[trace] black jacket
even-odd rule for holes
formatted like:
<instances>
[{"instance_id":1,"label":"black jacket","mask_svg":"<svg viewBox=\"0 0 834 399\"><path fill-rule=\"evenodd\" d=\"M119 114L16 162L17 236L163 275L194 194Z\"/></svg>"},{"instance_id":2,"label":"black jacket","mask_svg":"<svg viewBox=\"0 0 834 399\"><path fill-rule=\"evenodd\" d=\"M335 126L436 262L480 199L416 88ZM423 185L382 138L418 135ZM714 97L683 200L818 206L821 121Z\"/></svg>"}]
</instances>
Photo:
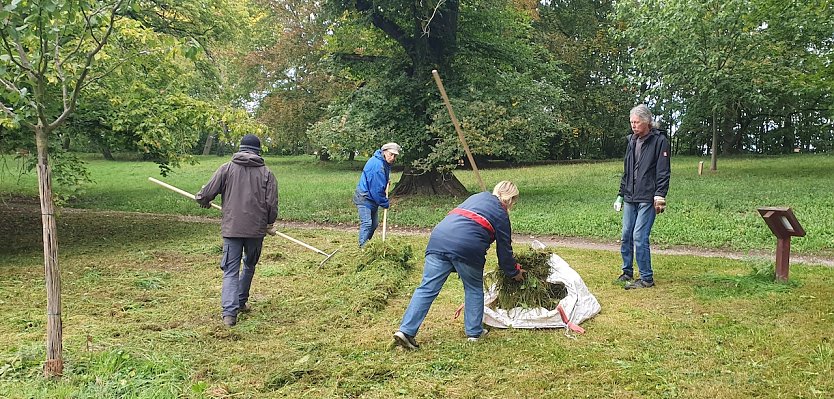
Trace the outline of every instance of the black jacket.
<instances>
[{"instance_id":1,"label":"black jacket","mask_svg":"<svg viewBox=\"0 0 834 399\"><path fill-rule=\"evenodd\" d=\"M622 176L618 195L623 197L626 202L653 202L653 196L659 196L666 197L668 191L670 179L670 146L667 138L659 130L652 128L648 134L643 144L638 169L635 174L634 146L637 139L633 134L629 136L627 149L624 159L624 172Z\"/></svg>"}]
</instances>

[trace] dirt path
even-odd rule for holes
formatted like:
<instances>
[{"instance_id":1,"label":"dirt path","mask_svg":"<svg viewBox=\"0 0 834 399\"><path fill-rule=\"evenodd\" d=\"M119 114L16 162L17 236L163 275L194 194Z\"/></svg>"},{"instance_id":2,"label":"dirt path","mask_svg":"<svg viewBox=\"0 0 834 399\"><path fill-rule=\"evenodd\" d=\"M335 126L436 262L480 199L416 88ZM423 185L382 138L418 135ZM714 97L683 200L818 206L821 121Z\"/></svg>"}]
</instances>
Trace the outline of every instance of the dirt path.
<instances>
[{"instance_id":1,"label":"dirt path","mask_svg":"<svg viewBox=\"0 0 834 399\"><path fill-rule=\"evenodd\" d=\"M563 237L545 235L513 234L513 242L527 244L537 240L548 246L581 249L609 251L616 252L620 250L619 242L604 242L581 238ZM652 254L681 255L735 259L749 259L753 258L774 259L773 251L750 251L746 252L723 250L712 250L694 247L674 246L661 248L656 246L652 248ZM152 217L190 223L220 223L218 218L151 213L144 213L120 211L107 211L71 208L62 208L61 212L77 214L81 213L98 214L106 217L133 216ZM356 232L356 225L339 223L335 224L320 224L305 222L281 221L280 225L298 229L321 230L327 230L343 232ZM834 267L834 259L826 257L801 255L793 254L791 258L791 263L799 263ZM0 204L8 210L27 212L33 211L37 213L39 205L30 201L15 201ZM428 236L431 230L427 228L397 227L390 227L388 233L394 235Z\"/></svg>"}]
</instances>

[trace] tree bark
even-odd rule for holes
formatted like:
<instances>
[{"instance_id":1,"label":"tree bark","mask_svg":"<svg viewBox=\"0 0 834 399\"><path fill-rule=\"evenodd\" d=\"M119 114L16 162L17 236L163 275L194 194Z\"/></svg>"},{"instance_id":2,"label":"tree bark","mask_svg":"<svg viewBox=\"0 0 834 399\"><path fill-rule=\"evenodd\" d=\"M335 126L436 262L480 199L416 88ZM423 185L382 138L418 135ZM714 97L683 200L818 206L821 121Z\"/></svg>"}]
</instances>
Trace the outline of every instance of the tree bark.
<instances>
[{"instance_id":1,"label":"tree bark","mask_svg":"<svg viewBox=\"0 0 834 399\"><path fill-rule=\"evenodd\" d=\"M48 133L43 126L35 126L35 132L38 155L38 174L39 190L42 218L45 277L47 300L47 358L44 367L44 375L48 378L59 378L63 372L62 345L61 290L61 279L58 258L57 229L54 211L54 203L52 197L52 190L51 171L48 160Z\"/></svg>"},{"instance_id":2,"label":"tree bark","mask_svg":"<svg viewBox=\"0 0 834 399\"><path fill-rule=\"evenodd\" d=\"M393 196L422 195L439 195L446 196L465 197L470 194L467 190L452 172L443 173L436 171L432 171L419 174L412 167L407 166L391 194Z\"/></svg>"}]
</instances>

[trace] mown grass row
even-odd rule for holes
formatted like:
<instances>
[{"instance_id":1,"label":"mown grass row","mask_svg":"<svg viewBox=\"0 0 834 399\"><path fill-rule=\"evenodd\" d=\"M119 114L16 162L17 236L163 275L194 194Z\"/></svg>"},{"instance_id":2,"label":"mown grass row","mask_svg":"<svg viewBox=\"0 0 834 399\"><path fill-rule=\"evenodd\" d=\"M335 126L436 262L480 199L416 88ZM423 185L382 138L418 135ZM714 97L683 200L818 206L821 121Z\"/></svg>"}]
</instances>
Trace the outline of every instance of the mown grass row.
<instances>
[{"instance_id":1,"label":"mown grass row","mask_svg":"<svg viewBox=\"0 0 834 399\"><path fill-rule=\"evenodd\" d=\"M668 198L668 211L658 218L651 239L659 246L679 245L738 250L773 250L774 238L756 211L759 206L787 206L793 209L808 235L792 242L792 250L801 253L834 256L834 186L831 182L834 157L819 155L791 155L779 157L720 158L718 172L697 176L697 157L673 157L671 186ZM612 211L611 206L617 192L622 167L620 160L599 163L556 165L483 170L482 175L488 187L504 179L514 180L521 189L520 202L512 214L514 231L533 234L583 238L611 242L618 240L621 214ZM320 163L311 157L268 157L267 162L278 178L280 189L280 212L282 220L354 225L357 217L350 199L363 162ZM95 184L88 186L82 195L67 204L72 207L158 213L168 213L217 217L216 211L200 209L192 202L148 182L148 176L160 178L155 164L138 162L111 162L90 158L88 164ZM424 198L394 198L388 219L392 226L432 227L462 198ZM227 157L199 157L199 163L182 167L163 180L195 193ZM0 181L0 199L20 194L36 196L36 187L34 175L15 176L14 161L6 158ZM479 188L471 171L459 171L455 174L473 193ZM400 178L394 173L393 182Z\"/></svg>"}]
</instances>

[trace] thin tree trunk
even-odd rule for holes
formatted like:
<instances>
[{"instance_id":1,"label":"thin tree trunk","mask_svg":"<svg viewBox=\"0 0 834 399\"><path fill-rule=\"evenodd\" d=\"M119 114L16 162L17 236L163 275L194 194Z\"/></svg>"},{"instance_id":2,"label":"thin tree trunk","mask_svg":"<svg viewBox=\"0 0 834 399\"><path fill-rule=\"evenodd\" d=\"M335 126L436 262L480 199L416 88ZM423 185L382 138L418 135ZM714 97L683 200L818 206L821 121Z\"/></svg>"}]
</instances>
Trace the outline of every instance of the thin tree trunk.
<instances>
[{"instance_id":1,"label":"thin tree trunk","mask_svg":"<svg viewBox=\"0 0 834 399\"><path fill-rule=\"evenodd\" d=\"M711 163L710 170L713 171L717 171L717 159L718 143L717 122L716 111L713 110L712 121L713 134L712 137L711 159Z\"/></svg>"},{"instance_id":2,"label":"thin tree trunk","mask_svg":"<svg viewBox=\"0 0 834 399\"><path fill-rule=\"evenodd\" d=\"M206 156L210 154L213 143L213 134L209 134L206 140L203 150L202 155Z\"/></svg>"},{"instance_id":3,"label":"thin tree trunk","mask_svg":"<svg viewBox=\"0 0 834 399\"><path fill-rule=\"evenodd\" d=\"M47 300L47 358L44 367L44 375L48 378L59 378L63 372L62 343L61 294L61 279L58 258L57 231L52 193L51 171L48 160L47 138L48 134L43 127L38 126L35 130L38 159L37 168L38 172L39 190L42 218L45 277Z\"/></svg>"}]
</instances>

